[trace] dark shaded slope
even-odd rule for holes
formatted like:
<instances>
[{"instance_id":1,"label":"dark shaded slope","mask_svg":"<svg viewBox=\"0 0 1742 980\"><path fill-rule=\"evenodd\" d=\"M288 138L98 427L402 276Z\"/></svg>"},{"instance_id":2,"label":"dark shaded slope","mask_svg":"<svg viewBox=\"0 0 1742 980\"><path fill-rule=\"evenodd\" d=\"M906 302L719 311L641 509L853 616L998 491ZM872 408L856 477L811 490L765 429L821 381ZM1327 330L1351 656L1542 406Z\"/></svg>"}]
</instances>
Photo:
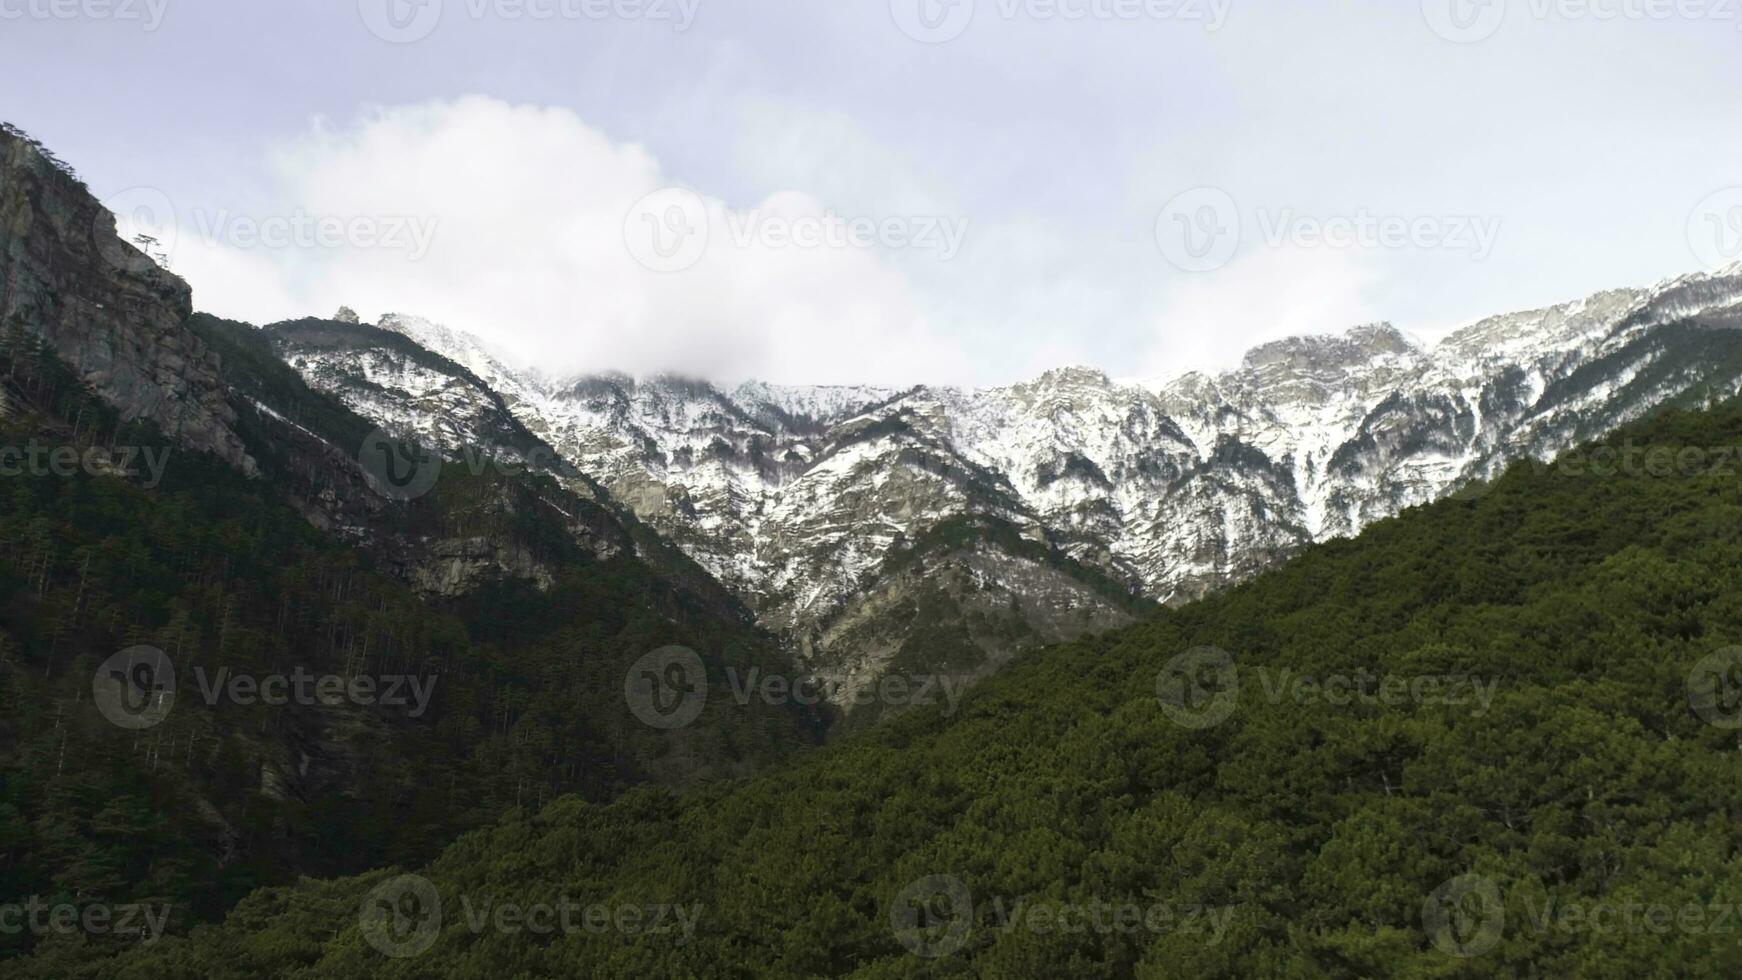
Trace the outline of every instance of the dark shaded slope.
<instances>
[{"instance_id":1,"label":"dark shaded slope","mask_svg":"<svg viewBox=\"0 0 1742 980\"><path fill-rule=\"evenodd\" d=\"M602 801L646 780L674 787L751 773L816 740L815 713L796 703L708 711L680 731L645 724L624 699L633 663L672 643L694 647L703 670L786 670L787 657L718 583L578 475L526 465L444 466L426 494L402 501L385 494L358 462L374 426L302 382L254 327L187 313L188 287L115 236L113 223L85 188L40 151L0 133L0 712L0 895L0 957L68 941L63 931L18 924L11 903L169 906L171 930L219 915L257 886L429 858L461 832L568 793Z\"/></svg>"},{"instance_id":2,"label":"dark shaded slope","mask_svg":"<svg viewBox=\"0 0 1742 980\"><path fill-rule=\"evenodd\" d=\"M812 725L797 707L712 712L683 731L661 732L636 719L622 697L630 663L668 643L694 646L708 665L778 669L785 661L764 635L629 553L601 559L582 550L562 526L541 525L536 514L504 517L556 570L544 590L508 575L489 575L465 596L422 601L379 559L333 540L286 506L270 481L248 480L220 461L173 446L148 424L124 425L45 348L14 336L0 357L7 394L0 446L68 446L115 464L140 447L164 465L159 486L97 470L8 472L0 488L0 692L7 704L0 732L0 875L9 894L83 903L163 901L176 907L175 925L218 913L258 885L427 857L454 835L511 810L571 792L602 801L648 778L675 785L748 772L812 740ZM141 643L165 651L174 666L175 706L163 722L138 731L117 727L91 700L109 657ZM303 673L400 685L402 704L361 703L349 696L268 704L250 687L240 696L224 679L288 677ZM447 519L481 520L478 511L453 519L453 509L535 493L506 478L495 488L463 476L440 484L419 514L381 516L406 541ZM14 950L41 937L7 936Z\"/></svg>"}]
</instances>

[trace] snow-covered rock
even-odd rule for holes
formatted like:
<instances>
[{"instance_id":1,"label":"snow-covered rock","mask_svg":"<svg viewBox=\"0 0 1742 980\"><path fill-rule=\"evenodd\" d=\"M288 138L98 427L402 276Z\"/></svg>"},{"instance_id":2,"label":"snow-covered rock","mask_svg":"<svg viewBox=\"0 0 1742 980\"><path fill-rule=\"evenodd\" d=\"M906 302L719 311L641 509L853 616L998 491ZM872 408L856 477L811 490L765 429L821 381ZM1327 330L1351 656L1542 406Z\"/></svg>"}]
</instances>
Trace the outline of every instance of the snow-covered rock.
<instances>
[{"instance_id":1,"label":"snow-covered rock","mask_svg":"<svg viewBox=\"0 0 1742 980\"><path fill-rule=\"evenodd\" d=\"M1427 347L1387 324L1360 326L1338 336L1296 337L1255 348L1237 369L1220 375L1188 374L1159 384L1116 382L1097 370L1067 367L1016 385L985 389L772 386L753 382L728 390L690 379L609 374L553 380L511 367L480 340L415 317L388 316L380 326L442 356L436 369L384 350L290 349L285 355L316 386L336 391L356 410L451 442L504 432L499 408L605 488L750 603L766 625L794 637L813 664L860 677L894 655L889 636L867 641L863 621L891 561L946 521L983 518L1159 601L1179 601L1245 578L1313 542L1353 534L1372 522L1469 487L1520 457L1546 458L1679 398L1733 395L1742 383L1736 322L1742 318L1742 267L1485 319ZM1085 599L1079 570L1028 557L1052 570L1030 584L1091 607L1084 622L1115 621L1114 606ZM956 568L991 567L980 547L962 550Z\"/></svg>"}]
</instances>

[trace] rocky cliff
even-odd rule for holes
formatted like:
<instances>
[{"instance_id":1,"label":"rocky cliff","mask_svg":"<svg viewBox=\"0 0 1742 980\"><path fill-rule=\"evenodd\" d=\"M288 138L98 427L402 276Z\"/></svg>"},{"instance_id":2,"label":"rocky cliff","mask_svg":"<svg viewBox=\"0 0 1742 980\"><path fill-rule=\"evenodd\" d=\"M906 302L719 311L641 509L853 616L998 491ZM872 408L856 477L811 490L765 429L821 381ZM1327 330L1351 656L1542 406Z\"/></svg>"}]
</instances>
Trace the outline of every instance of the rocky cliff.
<instances>
[{"instance_id":1,"label":"rocky cliff","mask_svg":"<svg viewBox=\"0 0 1742 980\"><path fill-rule=\"evenodd\" d=\"M236 419L218 379L219 365L211 351L184 327L193 307L188 286L117 235L114 217L78 181L30 141L13 133L0 131L0 325L42 338L79 372L88 386L119 410L124 418L150 418L185 446L210 451L251 474L256 467L233 428Z\"/></svg>"}]
</instances>

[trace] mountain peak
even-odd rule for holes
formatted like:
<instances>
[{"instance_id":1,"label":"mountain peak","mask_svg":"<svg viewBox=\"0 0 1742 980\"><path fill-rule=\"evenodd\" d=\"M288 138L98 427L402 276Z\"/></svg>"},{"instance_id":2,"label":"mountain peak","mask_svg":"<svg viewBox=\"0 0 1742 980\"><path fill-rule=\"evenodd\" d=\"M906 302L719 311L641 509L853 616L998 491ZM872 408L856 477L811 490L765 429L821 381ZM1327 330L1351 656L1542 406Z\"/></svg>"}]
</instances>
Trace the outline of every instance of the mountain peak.
<instances>
[{"instance_id":1,"label":"mountain peak","mask_svg":"<svg viewBox=\"0 0 1742 980\"><path fill-rule=\"evenodd\" d=\"M1047 370L1036 381L1040 383L1049 384L1106 387L1111 387L1113 383L1108 375L1100 369L1083 365L1073 365Z\"/></svg>"},{"instance_id":2,"label":"mountain peak","mask_svg":"<svg viewBox=\"0 0 1742 980\"><path fill-rule=\"evenodd\" d=\"M731 394L732 399L744 409L752 412L763 406L772 407L791 417L819 422L830 422L850 417L869 407L886 401L900 393L897 389L863 385L781 385L752 380L738 386Z\"/></svg>"},{"instance_id":3,"label":"mountain peak","mask_svg":"<svg viewBox=\"0 0 1742 980\"><path fill-rule=\"evenodd\" d=\"M1263 344L1249 350L1243 361L1244 369L1253 371L1275 368L1309 371L1331 369L1346 369L1364 366L1384 357L1412 357L1424 353L1423 348L1389 323L1383 322L1356 326L1339 335L1297 335Z\"/></svg>"}]
</instances>

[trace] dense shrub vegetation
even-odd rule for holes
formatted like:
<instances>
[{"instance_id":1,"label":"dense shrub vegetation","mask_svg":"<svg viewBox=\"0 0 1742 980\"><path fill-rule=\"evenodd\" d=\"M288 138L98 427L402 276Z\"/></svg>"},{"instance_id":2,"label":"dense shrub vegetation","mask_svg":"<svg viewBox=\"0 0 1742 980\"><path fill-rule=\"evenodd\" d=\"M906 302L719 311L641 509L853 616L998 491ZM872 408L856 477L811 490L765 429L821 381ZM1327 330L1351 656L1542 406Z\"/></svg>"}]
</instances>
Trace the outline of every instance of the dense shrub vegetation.
<instances>
[{"instance_id":1,"label":"dense shrub vegetation","mask_svg":"<svg viewBox=\"0 0 1742 980\"><path fill-rule=\"evenodd\" d=\"M747 771L811 741L803 723L779 713L718 709L685 733L661 733L632 718L622 696L626 666L649 650L677 642L708 651L711 663L779 665L783 655L750 626L681 600L680 588L634 556L594 561L557 532L548 543L565 557L561 577L544 591L512 578L489 582L463 598L434 605L286 505L271 480L248 480L217 461L173 448L150 426L123 424L42 346L14 331L0 339L1 448L70 450L115 462L138 447L167 462L155 487L137 453L133 480L86 470L57 473L14 456L0 482L0 904L166 903L174 931L220 915L258 886L430 859L458 834L521 808L533 810L565 794L602 802L658 773L698 778ZM93 681L107 657L140 643L165 650L176 668L177 702L163 723L138 732L118 728L93 705ZM299 670L319 675L413 678L428 696L422 711L405 685L398 704L271 704L205 696L221 677L289 677ZM436 489L421 520L435 523L491 494L491 480L458 473ZM0 958L68 938L0 927Z\"/></svg>"},{"instance_id":2,"label":"dense shrub vegetation","mask_svg":"<svg viewBox=\"0 0 1742 980\"><path fill-rule=\"evenodd\" d=\"M971 692L954 718L924 708L751 781L680 795L643 787L603 805L573 796L469 834L407 880L396 870L255 892L219 925L81 968L72 949L28 966L37 976L200 977L862 976L1727 977L1742 971L1736 902L1742 898L1742 767L1732 699L1704 700L1703 670L1742 639L1742 478L1711 453L1695 467L1516 467L1488 492L1419 509L1319 549L1250 584L1111 636L1034 652ZM1681 450L1742 446L1742 406L1669 414L1617 434L1612 445ZM536 932L483 910L567 903L616 918L573 917L570 931ZM1184 698L1174 672L1182 662L1212 668L1215 684ZM405 906L404 888L428 880L440 906ZM364 912L380 906L406 914L384 933ZM403 945L423 926L429 949Z\"/></svg>"}]
</instances>

